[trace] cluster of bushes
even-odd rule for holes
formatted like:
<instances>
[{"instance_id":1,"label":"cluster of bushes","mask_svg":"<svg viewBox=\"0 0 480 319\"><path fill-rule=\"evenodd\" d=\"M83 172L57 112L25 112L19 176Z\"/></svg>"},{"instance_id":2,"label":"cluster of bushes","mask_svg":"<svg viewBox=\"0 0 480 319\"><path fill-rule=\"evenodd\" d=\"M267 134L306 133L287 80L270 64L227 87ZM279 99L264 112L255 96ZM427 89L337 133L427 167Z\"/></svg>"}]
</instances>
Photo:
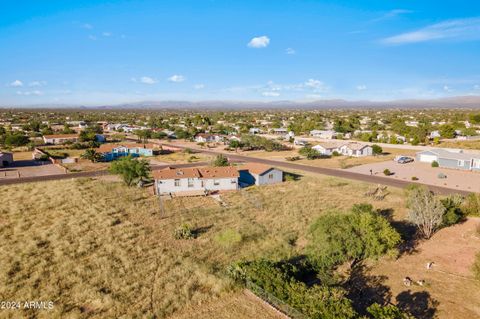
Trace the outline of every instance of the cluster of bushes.
<instances>
[{"instance_id":1,"label":"cluster of bushes","mask_svg":"<svg viewBox=\"0 0 480 319\"><path fill-rule=\"evenodd\" d=\"M194 233L191 228L188 224L182 224L182 225L174 230L174 238L178 240L183 239L191 239L195 238Z\"/></svg>"},{"instance_id":2,"label":"cluster of bushes","mask_svg":"<svg viewBox=\"0 0 480 319\"><path fill-rule=\"evenodd\" d=\"M29 137L24 134L20 132L14 132L6 131L1 125L0 128L0 145L3 145L8 148L13 147L25 146L25 145L29 144L30 140Z\"/></svg>"},{"instance_id":3,"label":"cluster of bushes","mask_svg":"<svg viewBox=\"0 0 480 319\"><path fill-rule=\"evenodd\" d=\"M261 260L236 263L230 266L228 270L229 275L237 281L243 283L254 292L272 302L279 300L295 310L310 318L359 318L360 314L354 309L352 300L348 298L348 289L342 286L343 282L336 276L335 271L339 266L346 265L351 269L360 265L365 259L375 259L386 254L396 256L398 252L397 248L401 241L400 235L381 214L374 210L372 206L368 204L353 205L351 210L347 212L333 211L317 219L310 228L310 238L306 251L306 257L297 257L287 261L277 261ZM377 303L360 310L371 318L409 318L395 306L382 306Z\"/></svg>"},{"instance_id":4,"label":"cluster of bushes","mask_svg":"<svg viewBox=\"0 0 480 319\"><path fill-rule=\"evenodd\" d=\"M339 287L332 287L320 284L309 287L303 282L298 279L308 275L305 271L305 267L300 267L288 262L274 262L266 260L260 260L251 262L242 262L231 266L228 271L231 277L237 281L245 283L251 289L255 292L260 295L264 292L268 295L272 295L310 318L357 318L356 313L353 308L350 300L346 296L346 291Z\"/></svg>"},{"instance_id":5,"label":"cluster of bushes","mask_svg":"<svg viewBox=\"0 0 480 319\"><path fill-rule=\"evenodd\" d=\"M416 225L419 231L425 239L429 239L438 229L453 225L465 219L467 215L477 214L480 207L480 195L472 194L465 198L459 195L453 195L443 198L433 193L427 188L421 185L411 185L407 190L407 207L409 210L409 221Z\"/></svg>"},{"instance_id":6,"label":"cluster of bushes","mask_svg":"<svg viewBox=\"0 0 480 319\"><path fill-rule=\"evenodd\" d=\"M321 154L316 150L309 146L304 146L299 150L299 154L306 157L307 159L311 160L319 158L330 158L330 156Z\"/></svg>"},{"instance_id":7,"label":"cluster of bushes","mask_svg":"<svg viewBox=\"0 0 480 319\"><path fill-rule=\"evenodd\" d=\"M271 140L264 137L259 136L255 135L242 135L241 141L231 141L229 146L235 149L240 148L243 150L257 150L274 151L278 151L287 150L288 147L277 141Z\"/></svg>"}]
</instances>

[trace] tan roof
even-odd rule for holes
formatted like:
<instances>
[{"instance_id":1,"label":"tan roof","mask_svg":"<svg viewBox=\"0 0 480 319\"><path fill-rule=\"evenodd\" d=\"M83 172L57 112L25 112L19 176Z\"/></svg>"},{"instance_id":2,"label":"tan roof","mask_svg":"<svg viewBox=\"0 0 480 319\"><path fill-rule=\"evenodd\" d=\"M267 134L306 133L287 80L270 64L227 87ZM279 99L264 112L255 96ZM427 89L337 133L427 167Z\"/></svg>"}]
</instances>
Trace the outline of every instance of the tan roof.
<instances>
[{"instance_id":1,"label":"tan roof","mask_svg":"<svg viewBox=\"0 0 480 319\"><path fill-rule=\"evenodd\" d=\"M241 166L239 166L236 168L240 171L241 170L247 170L252 173L259 175L260 175L273 168L273 167L268 165L257 163L248 163Z\"/></svg>"},{"instance_id":2,"label":"tan roof","mask_svg":"<svg viewBox=\"0 0 480 319\"><path fill-rule=\"evenodd\" d=\"M77 138L80 136L77 134L55 134L51 135L44 135L44 138L48 139L57 138Z\"/></svg>"},{"instance_id":3,"label":"tan roof","mask_svg":"<svg viewBox=\"0 0 480 319\"><path fill-rule=\"evenodd\" d=\"M206 178L225 177L239 177L239 174L236 168L231 166L228 166L224 167L211 167L199 168L200 173L202 176L202 178Z\"/></svg>"},{"instance_id":4,"label":"tan roof","mask_svg":"<svg viewBox=\"0 0 480 319\"><path fill-rule=\"evenodd\" d=\"M368 146L368 145L357 143L355 142L351 142L345 145L345 146L352 150L360 150Z\"/></svg>"},{"instance_id":5,"label":"tan roof","mask_svg":"<svg viewBox=\"0 0 480 319\"><path fill-rule=\"evenodd\" d=\"M235 167L211 167L189 168L168 168L158 171L154 171L153 175L155 179L168 179L191 178L218 178L239 177L239 174Z\"/></svg>"},{"instance_id":6,"label":"tan roof","mask_svg":"<svg viewBox=\"0 0 480 319\"><path fill-rule=\"evenodd\" d=\"M103 144L99 146L98 151L101 152L111 152L114 148L125 147L130 149L133 148L138 148L153 149L158 147L158 145L154 144L150 144L130 143L119 143L117 144Z\"/></svg>"},{"instance_id":7,"label":"tan roof","mask_svg":"<svg viewBox=\"0 0 480 319\"><path fill-rule=\"evenodd\" d=\"M316 145L315 146L319 145L325 149L333 149L338 148L346 144L344 143L346 142L337 142L331 141L333 142L323 142L319 143Z\"/></svg>"},{"instance_id":8,"label":"tan roof","mask_svg":"<svg viewBox=\"0 0 480 319\"><path fill-rule=\"evenodd\" d=\"M193 178L195 177L200 178L201 176L199 171L198 168L182 168L176 169L168 167L168 168L161 170L152 172L155 179L168 179L189 178Z\"/></svg>"}]
</instances>

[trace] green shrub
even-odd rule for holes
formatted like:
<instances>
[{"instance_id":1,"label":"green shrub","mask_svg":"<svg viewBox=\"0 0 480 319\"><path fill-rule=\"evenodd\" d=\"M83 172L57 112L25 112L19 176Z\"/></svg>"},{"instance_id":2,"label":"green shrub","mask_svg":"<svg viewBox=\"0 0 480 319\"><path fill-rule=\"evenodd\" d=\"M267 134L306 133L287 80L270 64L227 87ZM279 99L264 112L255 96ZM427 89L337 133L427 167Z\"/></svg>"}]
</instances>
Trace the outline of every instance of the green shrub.
<instances>
[{"instance_id":1,"label":"green shrub","mask_svg":"<svg viewBox=\"0 0 480 319\"><path fill-rule=\"evenodd\" d=\"M298 279L306 277L308 270L300 266L285 262L276 262L265 260L257 260L259 261L237 263L229 267L228 272L231 277L237 281L247 283L248 288L255 293L261 295L268 300L272 300L271 296L278 300L279 299L311 319L357 318L357 314L353 308L352 303L346 296L346 292L343 288L317 284L312 286L308 286L303 282ZM272 301L278 305L278 301L274 300Z\"/></svg>"},{"instance_id":2,"label":"green shrub","mask_svg":"<svg viewBox=\"0 0 480 319\"><path fill-rule=\"evenodd\" d=\"M312 263L321 274L327 277L333 268L342 264L348 263L352 266L359 261L370 258L376 259L385 254L393 256L398 253L397 247L401 240L399 233L391 226L387 219L373 211L373 207L368 204L360 204L353 206L350 213L343 213L334 211L318 218L310 228L310 234L311 240L307 247L307 254Z\"/></svg>"},{"instance_id":3,"label":"green shrub","mask_svg":"<svg viewBox=\"0 0 480 319\"><path fill-rule=\"evenodd\" d=\"M383 148L376 144L373 144L372 147L372 151L374 155L378 155L383 153Z\"/></svg>"},{"instance_id":4,"label":"green shrub","mask_svg":"<svg viewBox=\"0 0 480 319\"><path fill-rule=\"evenodd\" d=\"M439 173L437 176L437 178L442 179L446 179L447 177L447 175L443 173Z\"/></svg>"},{"instance_id":5,"label":"green shrub","mask_svg":"<svg viewBox=\"0 0 480 319\"><path fill-rule=\"evenodd\" d=\"M413 181L417 181L420 179L418 177L414 176L412 176L411 179Z\"/></svg>"},{"instance_id":6,"label":"green shrub","mask_svg":"<svg viewBox=\"0 0 480 319\"><path fill-rule=\"evenodd\" d=\"M480 194L474 193L470 193L466 198L462 206L462 210L466 215L473 216L479 216L480 214Z\"/></svg>"},{"instance_id":7,"label":"green shrub","mask_svg":"<svg viewBox=\"0 0 480 319\"><path fill-rule=\"evenodd\" d=\"M383 173L384 173L385 176L389 176L392 175L391 171L388 169L384 169Z\"/></svg>"},{"instance_id":8,"label":"green shrub","mask_svg":"<svg viewBox=\"0 0 480 319\"><path fill-rule=\"evenodd\" d=\"M188 224L182 224L182 225L174 230L174 238L178 240L183 239L190 239L194 238L194 235L191 228Z\"/></svg>"},{"instance_id":9,"label":"green shrub","mask_svg":"<svg viewBox=\"0 0 480 319\"><path fill-rule=\"evenodd\" d=\"M439 167L439 163L437 161L433 161L431 164L431 167L435 167L433 168Z\"/></svg>"},{"instance_id":10,"label":"green shrub","mask_svg":"<svg viewBox=\"0 0 480 319\"><path fill-rule=\"evenodd\" d=\"M398 307L394 305L389 304L391 305L382 306L378 303L374 303L367 308L367 312L371 315L373 319L414 319L414 317L406 314L401 311Z\"/></svg>"},{"instance_id":11,"label":"green shrub","mask_svg":"<svg viewBox=\"0 0 480 319\"><path fill-rule=\"evenodd\" d=\"M464 219L464 213L461 208L464 200L462 196L458 195L451 195L441 200L441 201L446 210L443 216L442 221L442 226L447 227L456 224Z\"/></svg>"},{"instance_id":12,"label":"green shrub","mask_svg":"<svg viewBox=\"0 0 480 319\"><path fill-rule=\"evenodd\" d=\"M337 156L341 156L341 154L337 151L333 151L332 154L332 156L337 157Z\"/></svg>"},{"instance_id":13,"label":"green shrub","mask_svg":"<svg viewBox=\"0 0 480 319\"><path fill-rule=\"evenodd\" d=\"M227 157L226 157L222 154L218 154L215 159L212 163L212 166L217 167L222 167L229 166L230 164Z\"/></svg>"}]
</instances>

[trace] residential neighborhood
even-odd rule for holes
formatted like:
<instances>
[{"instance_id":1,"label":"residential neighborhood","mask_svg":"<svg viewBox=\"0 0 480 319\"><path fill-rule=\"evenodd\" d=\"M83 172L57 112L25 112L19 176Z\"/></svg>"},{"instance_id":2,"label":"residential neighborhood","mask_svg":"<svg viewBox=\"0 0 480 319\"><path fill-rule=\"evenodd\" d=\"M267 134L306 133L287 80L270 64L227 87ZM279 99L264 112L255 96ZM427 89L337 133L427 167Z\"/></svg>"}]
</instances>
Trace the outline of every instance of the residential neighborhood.
<instances>
[{"instance_id":1,"label":"residential neighborhood","mask_svg":"<svg viewBox=\"0 0 480 319\"><path fill-rule=\"evenodd\" d=\"M0 319L472 319L480 317L480 1L451 0L391 1L318 0L234 1L171 0L3 1L0 9Z\"/></svg>"}]
</instances>

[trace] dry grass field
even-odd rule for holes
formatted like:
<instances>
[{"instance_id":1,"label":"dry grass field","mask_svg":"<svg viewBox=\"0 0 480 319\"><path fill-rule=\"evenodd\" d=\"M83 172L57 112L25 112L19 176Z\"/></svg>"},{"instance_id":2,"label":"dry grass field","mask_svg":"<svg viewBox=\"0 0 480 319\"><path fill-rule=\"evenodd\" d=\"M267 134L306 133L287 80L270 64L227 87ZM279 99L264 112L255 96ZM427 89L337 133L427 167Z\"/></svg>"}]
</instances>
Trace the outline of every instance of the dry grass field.
<instances>
[{"instance_id":1,"label":"dry grass field","mask_svg":"<svg viewBox=\"0 0 480 319\"><path fill-rule=\"evenodd\" d=\"M262 314L262 318L277 318L276 314L232 285L225 275L225 267L234 261L263 257L277 259L287 258L301 252L307 241L308 228L314 219L329 209L347 209L355 203L369 202L379 209L391 209L396 220L405 218L404 197L401 189L389 189L390 193L384 201L377 202L363 196L371 185L363 183L322 176L303 176L299 180L266 187L256 187L222 195L226 208L210 198L178 198L163 201L165 214L160 214L159 201L145 189L129 188L120 183L103 180L81 179L16 185L0 187L0 252L0 300L53 300L55 307L50 311L22 311L21 316L43 318L153 318L252 318L252 314ZM174 240L173 231L184 223L191 225L197 233L197 238L189 240ZM439 300L443 291L433 283L427 290ZM19 311L2 311L1 317L19 318ZM439 306L459 308L462 304L444 305ZM381 264L393 261L385 260L377 265L381 271Z\"/></svg>"},{"instance_id":2,"label":"dry grass field","mask_svg":"<svg viewBox=\"0 0 480 319\"><path fill-rule=\"evenodd\" d=\"M191 154L184 152L172 152L174 153L160 155L156 156L155 159L156 161L175 164L188 163L202 162L206 161L210 161L214 158L213 157L208 155L199 153Z\"/></svg>"},{"instance_id":3,"label":"dry grass field","mask_svg":"<svg viewBox=\"0 0 480 319\"><path fill-rule=\"evenodd\" d=\"M472 140L468 141L468 140L463 141L459 140L461 141L441 141L438 147L453 148L469 149L476 150L480 150L480 140Z\"/></svg>"}]
</instances>

